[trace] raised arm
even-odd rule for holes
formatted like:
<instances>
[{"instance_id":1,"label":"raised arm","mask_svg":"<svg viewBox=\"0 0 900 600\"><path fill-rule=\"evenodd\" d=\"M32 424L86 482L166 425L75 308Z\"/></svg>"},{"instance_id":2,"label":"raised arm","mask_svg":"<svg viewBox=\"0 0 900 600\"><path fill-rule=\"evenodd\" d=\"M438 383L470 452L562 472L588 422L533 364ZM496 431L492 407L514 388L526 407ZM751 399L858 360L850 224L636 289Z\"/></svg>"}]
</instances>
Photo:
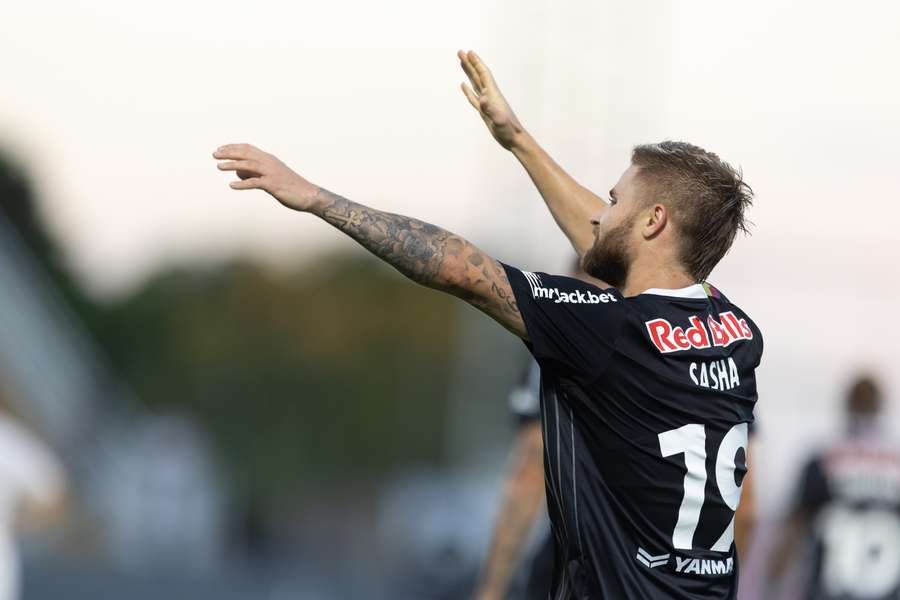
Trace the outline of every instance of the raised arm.
<instances>
[{"instance_id":1,"label":"raised arm","mask_svg":"<svg viewBox=\"0 0 900 600\"><path fill-rule=\"evenodd\" d=\"M233 144L220 147L214 154L220 170L236 172L240 180L230 184L234 190L262 189L288 208L316 215L354 239L371 252L417 283L455 295L489 315L514 334L526 339L526 330L505 271L499 263L463 238L433 225L408 217L379 211L354 202L314 185L293 171L275 157L247 144Z\"/></svg>"},{"instance_id":2,"label":"raised arm","mask_svg":"<svg viewBox=\"0 0 900 600\"><path fill-rule=\"evenodd\" d=\"M555 162L523 127L499 89L489 69L475 52L459 51L458 58L472 86L462 83L462 89L470 103L479 113L492 135L500 145L513 153L523 166L539 191L555 220L580 256L592 245L594 239L590 220L607 206L604 200L580 184Z\"/></svg>"}]
</instances>

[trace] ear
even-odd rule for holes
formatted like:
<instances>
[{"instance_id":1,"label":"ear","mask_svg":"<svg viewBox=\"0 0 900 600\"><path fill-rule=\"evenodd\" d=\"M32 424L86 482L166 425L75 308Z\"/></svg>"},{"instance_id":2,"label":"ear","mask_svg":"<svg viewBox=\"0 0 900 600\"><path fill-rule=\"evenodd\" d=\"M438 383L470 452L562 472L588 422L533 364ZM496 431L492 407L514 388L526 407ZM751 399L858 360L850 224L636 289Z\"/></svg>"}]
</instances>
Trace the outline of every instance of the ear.
<instances>
[{"instance_id":1,"label":"ear","mask_svg":"<svg viewBox=\"0 0 900 600\"><path fill-rule=\"evenodd\" d=\"M667 225L668 219L668 211L664 204L656 203L648 207L644 213L644 218L643 222L642 233L645 239L652 239L660 235Z\"/></svg>"}]
</instances>

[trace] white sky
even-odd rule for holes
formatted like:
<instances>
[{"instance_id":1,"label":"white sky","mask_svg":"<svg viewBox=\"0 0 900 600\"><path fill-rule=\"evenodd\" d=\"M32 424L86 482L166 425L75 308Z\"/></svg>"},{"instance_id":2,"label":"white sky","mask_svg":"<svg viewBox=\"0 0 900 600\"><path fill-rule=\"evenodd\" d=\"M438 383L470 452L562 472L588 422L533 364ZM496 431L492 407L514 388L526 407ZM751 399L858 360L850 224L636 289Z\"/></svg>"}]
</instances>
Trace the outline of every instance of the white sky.
<instances>
[{"instance_id":1,"label":"white sky","mask_svg":"<svg viewBox=\"0 0 900 600\"><path fill-rule=\"evenodd\" d=\"M742 167L757 193L754 236L740 241L712 279L756 318L766 334L767 352L760 378L762 431L759 462L773 475L763 500L781 497L801 448L836 426L840 389L856 366L874 365L896 394L898 321L891 316L898 303L898 176L900 9L893 3L754 2L494 2L247 2L200 0L135 3L116 0L70 3L33 1L7 5L0 31L4 94L0 95L0 144L21 157L37 179L43 208L77 268L99 294L125 292L155 270L174 263L207 262L247 253L282 265L317 257L323 250L351 244L312 217L290 213L258 193L231 193L209 154L223 142L250 141L276 153L310 179L361 202L417 216L462 233L507 260L540 270L559 269L569 252L517 164L494 144L457 89L462 77L454 54L457 47L476 48L486 58L525 125L584 183L603 192L615 182L634 143L675 137L701 144Z\"/></svg>"}]
</instances>

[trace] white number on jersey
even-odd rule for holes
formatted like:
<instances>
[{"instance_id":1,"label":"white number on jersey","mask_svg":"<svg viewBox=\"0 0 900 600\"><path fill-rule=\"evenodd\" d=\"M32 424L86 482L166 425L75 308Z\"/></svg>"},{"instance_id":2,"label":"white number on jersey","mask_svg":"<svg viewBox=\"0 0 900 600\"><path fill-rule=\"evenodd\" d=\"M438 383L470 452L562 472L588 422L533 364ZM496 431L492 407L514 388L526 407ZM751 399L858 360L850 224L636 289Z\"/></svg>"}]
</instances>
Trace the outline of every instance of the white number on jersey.
<instances>
[{"instance_id":1,"label":"white number on jersey","mask_svg":"<svg viewBox=\"0 0 900 600\"><path fill-rule=\"evenodd\" d=\"M684 481L684 493L672 539L674 549L693 549L693 537L699 522L702 507L705 500L705 487L707 479L706 462L706 435L704 426L700 424L690 424L658 435L662 457L684 454L686 470ZM747 424L741 423L734 426L724 437L717 453L715 469L715 479L721 495L727 506L734 512L738 508L742 486L735 483L735 459L738 449L743 448L746 454L748 433ZM729 524L711 550L727 552L732 545L734 532L734 514Z\"/></svg>"},{"instance_id":2,"label":"white number on jersey","mask_svg":"<svg viewBox=\"0 0 900 600\"><path fill-rule=\"evenodd\" d=\"M825 561L823 565L822 578L825 590L832 596L850 596L856 598L884 598L900 584L900 518L895 512L879 509L857 510L839 505L824 512L817 524L821 529L821 536L825 545Z\"/></svg>"}]
</instances>

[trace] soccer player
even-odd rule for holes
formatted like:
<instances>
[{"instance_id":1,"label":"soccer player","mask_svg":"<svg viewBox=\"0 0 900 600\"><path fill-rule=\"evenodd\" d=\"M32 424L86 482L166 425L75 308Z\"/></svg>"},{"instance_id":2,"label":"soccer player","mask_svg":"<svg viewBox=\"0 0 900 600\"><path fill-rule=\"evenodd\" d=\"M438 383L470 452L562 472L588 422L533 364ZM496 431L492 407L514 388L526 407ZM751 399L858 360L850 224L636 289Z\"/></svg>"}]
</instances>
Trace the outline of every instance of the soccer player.
<instances>
[{"instance_id":1,"label":"soccer player","mask_svg":"<svg viewBox=\"0 0 900 600\"><path fill-rule=\"evenodd\" d=\"M804 547L806 540L812 540L813 552L805 598L812 600L900 600L900 441L881 424L882 394L874 379L864 376L855 381L848 391L846 402L848 428L844 439L814 455L803 470L795 503L771 558L769 572L772 583L776 583L788 566Z\"/></svg>"},{"instance_id":2,"label":"soccer player","mask_svg":"<svg viewBox=\"0 0 900 600\"><path fill-rule=\"evenodd\" d=\"M587 214L599 199L597 195L579 185L550 158L526 132L500 90L491 72L476 53L459 51L458 57L471 85L462 84L463 92L501 146L511 151L519 160L538 187L553 215L577 252L585 251L583 240L591 238L590 223L580 215ZM513 525L518 522L514 517L506 517L501 513L497 534L489 556L488 566L483 575L483 589L493 591L484 598L495 598L502 589L503 573L510 557L517 555L522 537L508 533L519 531ZM756 524L755 500L752 488L753 479L748 472L742 483L741 501L735 516L734 536L737 554L743 557L748 550ZM528 486L514 485L516 496L530 498ZM545 553L539 553L532 566L535 573L542 573L541 556ZM746 454L749 462L753 431L751 427ZM521 477L522 469L514 475L513 484ZM583 279L584 275L576 265L576 275ZM509 495L503 507L515 500ZM513 511L518 518L527 513ZM501 536L506 543L498 543Z\"/></svg>"},{"instance_id":3,"label":"soccer player","mask_svg":"<svg viewBox=\"0 0 900 600\"><path fill-rule=\"evenodd\" d=\"M548 505L556 547L553 599L729 599L735 597L737 574L733 540L734 514L739 502L745 465L747 431L757 397L755 375L762 353L761 333L749 316L704 281L744 227L744 212L752 197L740 174L714 154L681 141L636 146L630 164L611 191L609 203L584 203L594 214L567 210L567 217L591 221L593 240L580 238L585 272L608 285L600 288L573 278L524 271L502 264L462 237L428 223L364 206L309 182L275 157L247 144L227 144L213 152L220 170L237 172L233 190L263 189L289 209L310 213L334 226L412 280L463 299L524 340L541 368L543 383L545 466L551 492Z\"/></svg>"}]
</instances>

